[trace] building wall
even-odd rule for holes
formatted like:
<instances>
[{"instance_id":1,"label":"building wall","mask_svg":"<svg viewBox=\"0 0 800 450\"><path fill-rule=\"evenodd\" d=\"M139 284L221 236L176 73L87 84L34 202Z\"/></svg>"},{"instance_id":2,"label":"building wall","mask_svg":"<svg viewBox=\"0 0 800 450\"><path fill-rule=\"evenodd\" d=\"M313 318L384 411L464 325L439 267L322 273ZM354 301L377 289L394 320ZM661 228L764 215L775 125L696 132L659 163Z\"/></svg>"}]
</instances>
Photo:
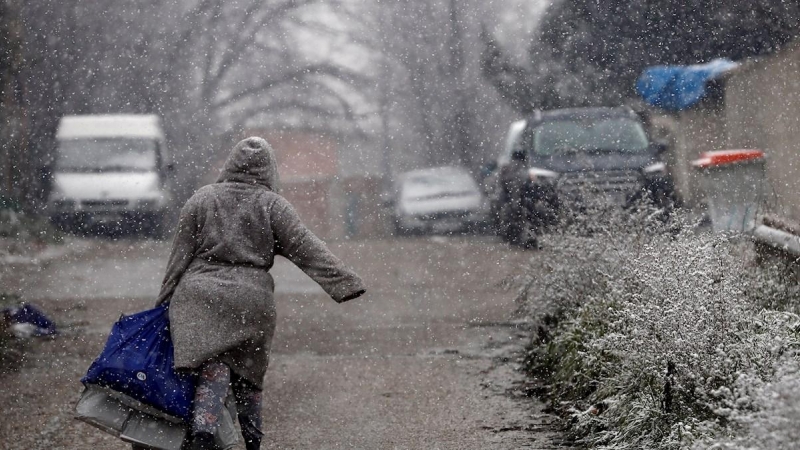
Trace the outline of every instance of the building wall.
<instances>
[{"instance_id":1,"label":"building wall","mask_svg":"<svg viewBox=\"0 0 800 450\"><path fill-rule=\"evenodd\" d=\"M346 214L342 222L345 226L343 235L349 237L368 237L381 236L387 233L386 218L386 209L382 204L381 194L383 186L383 179L379 177L369 176L356 177L352 176L345 179L342 184L343 190L343 198L346 202L342 210Z\"/></svg>"},{"instance_id":2,"label":"building wall","mask_svg":"<svg viewBox=\"0 0 800 450\"><path fill-rule=\"evenodd\" d=\"M676 188L683 201L690 206L696 205L702 201L702 192L699 186L699 181L696 171L691 167L691 162L699 157L702 152L724 149L726 140L725 131L724 112L720 110L718 105L702 102L694 108L681 113L677 116L674 135L674 145L667 159L676 184Z\"/></svg>"},{"instance_id":3,"label":"building wall","mask_svg":"<svg viewBox=\"0 0 800 450\"><path fill-rule=\"evenodd\" d=\"M351 176L312 180L290 180L283 183L281 193L295 207L305 224L316 234L324 239L361 238L380 236L385 234L386 229L380 197L381 178L368 176L360 177Z\"/></svg>"},{"instance_id":4,"label":"building wall","mask_svg":"<svg viewBox=\"0 0 800 450\"><path fill-rule=\"evenodd\" d=\"M779 53L751 62L729 77L726 88L726 131L727 145L732 148L756 148L764 150L767 156L767 173L770 184L769 188L774 194L769 203L774 213L800 222L800 45L793 45Z\"/></svg>"},{"instance_id":5,"label":"building wall","mask_svg":"<svg viewBox=\"0 0 800 450\"><path fill-rule=\"evenodd\" d=\"M331 179L321 179L319 180L299 180L282 182L280 194L286 198L295 208L306 226L317 235L324 239L332 238L333 221L328 207L331 201Z\"/></svg>"},{"instance_id":6,"label":"building wall","mask_svg":"<svg viewBox=\"0 0 800 450\"><path fill-rule=\"evenodd\" d=\"M667 157L678 192L690 207L702 203L702 194L696 172L690 163L705 151L728 149L762 149L767 155L768 198L766 204L770 211L786 218L800 221L800 44L794 44L775 54L747 62L726 76L719 86L724 94L720 101L707 99L690 109L671 116L660 116L653 124L668 129L671 135L672 148Z\"/></svg>"},{"instance_id":7,"label":"building wall","mask_svg":"<svg viewBox=\"0 0 800 450\"><path fill-rule=\"evenodd\" d=\"M296 131L292 132L274 132L268 131L260 133L272 146L275 150L282 180L314 179L318 180L325 177L334 177L339 175L340 166L338 154L338 144L334 138L318 133Z\"/></svg>"},{"instance_id":8,"label":"building wall","mask_svg":"<svg viewBox=\"0 0 800 450\"><path fill-rule=\"evenodd\" d=\"M344 168L337 141L332 137L317 133L300 131L275 132L261 129L249 129L244 135L264 137L274 148L278 162L280 182L280 193L294 206L304 223L310 230L323 239L360 238L382 235L386 229L382 215L380 195L382 178L365 171L360 171L353 167ZM228 154L219 154L206 178L206 182L214 182Z\"/></svg>"}]
</instances>

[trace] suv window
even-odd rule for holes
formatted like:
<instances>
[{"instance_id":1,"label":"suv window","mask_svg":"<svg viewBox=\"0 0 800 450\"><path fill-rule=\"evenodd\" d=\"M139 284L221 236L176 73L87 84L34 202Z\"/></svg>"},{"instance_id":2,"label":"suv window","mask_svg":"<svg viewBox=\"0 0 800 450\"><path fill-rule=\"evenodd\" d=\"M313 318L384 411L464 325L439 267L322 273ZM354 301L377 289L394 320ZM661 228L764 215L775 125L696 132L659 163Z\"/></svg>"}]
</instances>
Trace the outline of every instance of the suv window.
<instances>
[{"instance_id":1,"label":"suv window","mask_svg":"<svg viewBox=\"0 0 800 450\"><path fill-rule=\"evenodd\" d=\"M604 117L580 119L548 121L538 125L528 137L529 148L535 156L550 156L556 154L572 152L589 152L593 151L639 153L648 150L648 140L642 125L633 119L618 117Z\"/></svg>"}]
</instances>

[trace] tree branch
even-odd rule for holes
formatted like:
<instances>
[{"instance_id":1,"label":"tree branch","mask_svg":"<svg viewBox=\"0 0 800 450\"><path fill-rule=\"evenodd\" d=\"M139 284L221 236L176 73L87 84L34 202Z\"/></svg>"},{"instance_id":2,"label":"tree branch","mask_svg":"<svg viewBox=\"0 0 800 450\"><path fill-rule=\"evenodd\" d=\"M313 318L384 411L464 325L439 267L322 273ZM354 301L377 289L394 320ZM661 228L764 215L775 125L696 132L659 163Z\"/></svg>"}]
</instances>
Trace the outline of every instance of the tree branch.
<instances>
[{"instance_id":1,"label":"tree branch","mask_svg":"<svg viewBox=\"0 0 800 450\"><path fill-rule=\"evenodd\" d=\"M330 76L344 81L351 80L364 79L360 75L331 64L324 63L311 65L278 74L278 76L268 78L255 85L241 90L224 98L220 99L213 104L213 109L220 109L230 105L250 96L259 94L278 86L300 81L305 79L310 76Z\"/></svg>"}]
</instances>

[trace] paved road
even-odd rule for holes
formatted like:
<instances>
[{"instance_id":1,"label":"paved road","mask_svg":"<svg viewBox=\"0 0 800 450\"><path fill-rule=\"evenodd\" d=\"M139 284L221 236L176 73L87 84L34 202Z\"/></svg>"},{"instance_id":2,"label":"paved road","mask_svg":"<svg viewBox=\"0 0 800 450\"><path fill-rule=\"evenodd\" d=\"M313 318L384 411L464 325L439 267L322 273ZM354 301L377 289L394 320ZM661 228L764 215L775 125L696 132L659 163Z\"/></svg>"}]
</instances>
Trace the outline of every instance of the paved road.
<instances>
[{"instance_id":1,"label":"paved road","mask_svg":"<svg viewBox=\"0 0 800 450\"><path fill-rule=\"evenodd\" d=\"M333 251L358 270L370 288L366 297L340 306L328 298L314 283L285 260L279 260L273 271L276 279L279 322L272 361L265 384L265 448L286 449L411 449L552 448L549 420L537 402L511 393L518 377L511 364L499 363L524 341L511 322L514 292L506 289L501 281L519 272L532 254L509 248L485 238L436 238L354 241L332 244ZM0 425L2 448L124 448L115 439L71 419L71 411L81 387L78 380L101 347L110 326L118 315L147 308L157 291L169 249L167 244L153 241L97 241L78 241L76 253L45 264L0 267L0 281L6 290L16 290L48 310L66 329L59 339L35 343L20 372L2 375L0 397L6 419Z\"/></svg>"}]
</instances>

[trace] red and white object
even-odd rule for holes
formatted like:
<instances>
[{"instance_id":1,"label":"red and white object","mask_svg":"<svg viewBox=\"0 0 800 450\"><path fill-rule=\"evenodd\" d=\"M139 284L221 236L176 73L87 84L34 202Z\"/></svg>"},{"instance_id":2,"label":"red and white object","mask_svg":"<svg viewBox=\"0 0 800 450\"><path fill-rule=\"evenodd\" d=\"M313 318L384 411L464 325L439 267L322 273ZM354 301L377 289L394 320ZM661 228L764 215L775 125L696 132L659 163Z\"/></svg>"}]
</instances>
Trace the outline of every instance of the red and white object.
<instances>
[{"instance_id":1,"label":"red and white object","mask_svg":"<svg viewBox=\"0 0 800 450\"><path fill-rule=\"evenodd\" d=\"M764 199L765 165L765 156L763 151L754 149L743 149L741 150L722 150L702 153L692 164L699 172L701 183L705 194L713 229L718 232L752 232L755 227L757 213Z\"/></svg>"}]
</instances>

